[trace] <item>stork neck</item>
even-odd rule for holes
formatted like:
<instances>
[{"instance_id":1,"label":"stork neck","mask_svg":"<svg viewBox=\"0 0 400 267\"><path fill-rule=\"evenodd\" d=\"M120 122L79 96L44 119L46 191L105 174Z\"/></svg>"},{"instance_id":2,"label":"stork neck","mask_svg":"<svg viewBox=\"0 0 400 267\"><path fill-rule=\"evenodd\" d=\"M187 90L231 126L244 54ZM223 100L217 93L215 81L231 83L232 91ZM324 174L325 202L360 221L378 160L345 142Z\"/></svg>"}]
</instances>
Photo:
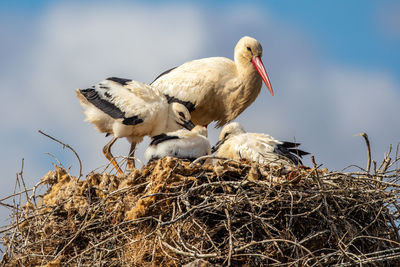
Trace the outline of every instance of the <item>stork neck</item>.
<instances>
[{"instance_id":1,"label":"stork neck","mask_svg":"<svg viewBox=\"0 0 400 267\"><path fill-rule=\"evenodd\" d=\"M237 110L240 112L235 115L237 116L252 103L257 97L260 91L262 85L262 81L261 78L255 77L257 78L250 80L252 81L247 81L243 82L241 86L239 86L238 90L237 90L233 92L228 96L231 110Z\"/></svg>"},{"instance_id":2,"label":"stork neck","mask_svg":"<svg viewBox=\"0 0 400 267\"><path fill-rule=\"evenodd\" d=\"M262 86L262 80L256 69L254 67L251 62L245 62L241 61L240 63L236 62L238 79L237 88L233 91L228 94L228 98L225 106L226 114L229 118L229 121L235 118L247 108L250 104L254 102L260 91Z\"/></svg>"},{"instance_id":3,"label":"stork neck","mask_svg":"<svg viewBox=\"0 0 400 267\"><path fill-rule=\"evenodd\" d=\"M246 89L253 90L257 89L258 90L260 89L262 85L262 81L261 77L252 63L249 59L244 57L239 54L235 54L234 58L238 76L241 81L242 84L245 85Z\"/></svg>"},{"instance_id":4,"label":"stork neck","mask_svg":"<svg viewBox=\"0 0 400 267\"><path fill-rule=\"evenodd\" d=\"M151 136L155 136L166 132L174 131L180 128L181 128L176 122L171 110L170 105L167 106L169 107L164 108L164 109L157 113L157 118L154 120L158 123L154 123L154 127L152 129Z\"/></svg>"}]
</instances>

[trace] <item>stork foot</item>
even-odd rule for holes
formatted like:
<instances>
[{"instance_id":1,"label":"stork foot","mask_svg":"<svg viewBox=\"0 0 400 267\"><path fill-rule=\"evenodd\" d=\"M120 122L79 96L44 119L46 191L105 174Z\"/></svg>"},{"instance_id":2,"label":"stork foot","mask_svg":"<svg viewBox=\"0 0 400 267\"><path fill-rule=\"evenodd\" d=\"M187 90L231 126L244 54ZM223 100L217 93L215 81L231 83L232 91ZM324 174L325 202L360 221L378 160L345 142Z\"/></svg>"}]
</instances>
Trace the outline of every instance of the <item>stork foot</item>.
<instances>
[{"instance_id":1,"label":"stork foot","mask_svg":"<svg viewBox=\"0 0 400 267\"><path fill-rule=\"evenodd\" d=\"M133 171L131 170L135 169L135 162L134 155L136 144L137 143L132 143L131 146L129 153L129 155L127 161L127 166L130 171Z\"/></svg>"},{"instance_id":2,"label":"stork foot","mask_svg":"<svg viewBox=\"0 0 400 267\"><path fill-rule=\"evenodd\" d=\"M124 174L123 172L115 160L111 152L111 147L115 142L118 138L117 137L113 137L103 148L103 153L105 156L110 162L112 164L119 174Z\"/></svg>"}]
</instances>

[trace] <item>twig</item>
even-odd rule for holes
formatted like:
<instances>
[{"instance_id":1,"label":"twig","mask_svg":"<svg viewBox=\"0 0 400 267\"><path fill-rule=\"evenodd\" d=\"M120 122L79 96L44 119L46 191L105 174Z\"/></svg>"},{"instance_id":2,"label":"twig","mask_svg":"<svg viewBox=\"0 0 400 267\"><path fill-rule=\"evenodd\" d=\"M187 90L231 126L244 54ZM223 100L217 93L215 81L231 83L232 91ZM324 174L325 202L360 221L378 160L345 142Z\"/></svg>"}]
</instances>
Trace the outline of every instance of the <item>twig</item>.
<instances>
[{"instance_id":1,"label":"twig","mask_svg":"<svg viewBox=\"0 0 400 267\"><path fill-rule=\"evenodd\" d=\"M78 180L82 175L82 163L80 158L78 154L72 147L67 144L64 143L49 135L40 130L38 130L39 133L43 135L60 144L64 147L63 148L65 147L69 149L74 153L77 158L79 162L80 168Z\"/></svg>"},{"instance_id":2,"label":"twig","mask_svg":"<svg viewBox=\"0 0 400 267\"><path fill-rule=\"evenodd\" d=\"M376 263L378 262L391 260L400 258L400 250L399 248L391 249L380 251L369 253L362 255L367 258L361 260L342 263L333 265L336 267L355 266L355 264L359 264L361 267L363 264L370 263Z\"/></svg>"},{"instance_id":3,"label":"twig","mask_svg":"<svg viewBox=\"0 0 400 267\"><path fill-rule=\"evenodd\" d=\"M193 161L190 165L190 167L194 166L194 165L203 160L208 159L217 159L226 160L226 158L210 155L205 155L207 156L202 156Z\"/></svg>"},{"instance_id":4,"label":"twig","mask_svg":"<svg viewBox=\"0 0 400 267\"><path fill-rule=\"evenodd\" d=\"M32 189L27 189L22 191L21 191L5 197L1 199L0 198L0 202L1 202L8 199L19 195L24 194L27 192L34 190Z\"/></svg>"},{"instance_id":5,"label":"twig","mask_svg":"<svg viewBox=\"0 0 400 267\"><path fill-rule=\"evenodd\" d=\"M22 158L21 169L19 173L19 176L22 182L24 189L25 194L26 196L26 200L30 199L29 198L27 191L28 193L28 191L26 187L25 182L23 176L24 162L24 158Z\"/></svg>"},{"instance_id":6,"label":"twig","mask_svg":"<svg viewBox=\"0 0 400 267\"><path fill-rule=\"evenodd\" d=\"M317 165L315 159L315 158L312 154L311 158L313 166L314 169L317 170Z\"/></svg>"},{"instance_id":7,"label":"twig","mask_svg":"<svg viewBox=\"0 0 400 267\"><path fill-rule=\"evenodd\" d=\"M392 158L388 157L384 159L382 168L380 170L381 173L385 173L390 165L391 161L391 159ZM382 179L383 178L379 179L382 180Z\"/></svg>"},{"instance_id":8,"label":"twig","mask_svg":"<svg viewBox=\"0 0 400 267\"><path fill-rule=\"evenodd\" d=\"M202 204L205 203L208 201L208 198L203 201L203 202L196 206L190 209L186 212L182 214L173 220L169 221L163 222L160 223L160 226L164 226L167 225L172 224L182 219L187 217L189 215L194 211L200 208L203 208L212 204Z\"/></svg>"},{"instance_id":9,"label":"twig","mask_svg":"<svg viewBox=\"0 0 400 267\"><path fill-rule=\"evenodd\" d=\"M367 148L367 156L368 158L366 170L367 174L370 174L371 162L371 154L370 143L368 137L369 136L365 133L362 133L358 134L358 135L363 137L365 141Z\"/></svg>"},{"instance_id":10,"label":"twig","mask_svg":"<svg viewBox=\"0 0 400 267\"><path fill-rule=\"evenodd\" d=\"M161 240L162 245L166 246L169 249L173 252L180 255L192 257L197 258L214 258L218 257L218 255L217 253L205 254L199 254L195 252L193 253L186 252L179 250L174 247L173 247L166 242L165 242Z\"/></svg>"},{"instance_id":11,"label":"twig","mask_svg":"<svg viewBox=\"0 0 400 267\"><path fill-rule=\"evenodd\" d=\"M312 235L308 236L298 243L300 244L304 243L316 237L330 232L329 230L322 230L324 231L320 231Z\"/></svg>"},{"instance_id":12,"label":"twig","mask_svg":"<svg viewBox=\"0 0 400 267\"><path fill-rule=\"evenodd\" d=\"M231 224L231 219L229 213L229 212L225 207L224 211L227 219L227 226L229 237L229 243L228 260L228 265L226 266L230 266L231 264L231 259L233 251L232 235Z\"/></svg>"},{"instance_id":13,"label":"twig","mask_svg":"<svg viewBox=\"0 0 400 267\"><path fill-rule=\"evenodd\" d=\"M249 247L260 244L268 243L273 241L278 242L284 242L292 244L299 247L303 250L307 252L315 261L317 263L321 266L322 266L321 264L312 252L308 249L297 242L291 241L292 240L280 239L266 239L268 240L257 241L253 241L239 248L234 250L235 253L242 251Z\"/></svg>"}]
</instances>

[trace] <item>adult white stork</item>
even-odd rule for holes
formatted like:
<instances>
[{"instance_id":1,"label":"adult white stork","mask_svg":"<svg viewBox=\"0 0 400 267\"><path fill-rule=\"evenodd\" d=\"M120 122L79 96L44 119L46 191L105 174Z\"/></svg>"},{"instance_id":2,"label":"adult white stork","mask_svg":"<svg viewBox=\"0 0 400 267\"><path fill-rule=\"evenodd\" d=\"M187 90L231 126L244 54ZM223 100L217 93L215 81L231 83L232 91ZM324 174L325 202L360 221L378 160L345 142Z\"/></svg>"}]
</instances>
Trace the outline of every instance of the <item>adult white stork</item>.
<instances>
[{"instance_id":1,"label":"adult white stork","mask_svg":"<svg viewBox=\"0 0 400 267\"><path fill-rule=\"evenodd\" d=\"M182 159L186 159L192 161L199 157L211 154L211 147L210 143L207 138L207 128L203 126L197 125L190 131L183 129L178 130L173 132L165 133L153 137L151 142L149 146L145 152L145 159L149 161L162 158L166 156L170 156Z\"/></svg>"},{"instance_id":2,"label":"adult white stork","mask_svg":"<svg viewBox=\"0 0 400 267\"><path fill-rule=\"evenodd\" d=\"M170 102L178 102L184 104L191 113L192 121L197 125L207 125L213 121L217 121L217 127L220 127L231 121L244 111L257 97L261 89L263 79L272 96L273 92L267 73L261 60L262 52L262 46L256 39L246 36L240 39L237 44L234 51L234 61L223 57L216 57L206 58L190 61L180 66L167 71L158 76L151 84L153 88L156 88L166 95Z\"/></svg>"},{"instance_id":3,"label":"adult white stork","mask_svg":"<svg viewBox=\"0 0 400 267\"><path fill-rule=\"evenodd\" d=\"M301 157L310 153L301 150L297 148L300 144L291 142L285 142L277 140L270 135L257 133L246 133L242 126L237 121L224 126L220 134L219 139L216 145L212 149L212 153L217 152L216 156L234 159L245 159L262 164L267 164L278 165L282 164L286 166L302 164Z\"/></svg>"},{"instance_id":4,"label":"adult white stork","mask_svg":"<svg viewBox=\"0 0 400 267\"><path fill-rule=\"evenodd\" d=\"M185 106L179 103L173 103L169 104L165 96L157 90L153 90L147 85L133 80L111 77L87 89L80 89L76 90L78 98L86 116L86 120L93 124L101 132L114 135L111 141L104 146L103 153L121 175L123 173L111 154L111 147L119 137L126 137L131 144L131 148L128 161L128 167L134 167L134 162L133 157L136 144L142 141L143 137L148 135L152 137L184 127L191 130L194 126L190 119L191 117L189 112Z\"/></svg>"}]
</instances>

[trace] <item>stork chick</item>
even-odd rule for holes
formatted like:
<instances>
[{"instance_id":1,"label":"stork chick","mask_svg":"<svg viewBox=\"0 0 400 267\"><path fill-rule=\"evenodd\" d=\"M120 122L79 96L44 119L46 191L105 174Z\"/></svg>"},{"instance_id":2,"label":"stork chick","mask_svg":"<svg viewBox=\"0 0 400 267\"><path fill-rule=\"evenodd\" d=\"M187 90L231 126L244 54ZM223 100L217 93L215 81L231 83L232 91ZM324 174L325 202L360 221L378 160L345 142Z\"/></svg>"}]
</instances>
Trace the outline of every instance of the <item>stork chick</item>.
<instances>
[{"instance_id":1,"label":"stork chick","mask_svg":"<svg viewBox=\"0 0 400 267\"><path fill-rule=\"evenodd\" d=\"M265 68L261 60L262 52L262 46L256 39L246 36L240 39L237 44L234 51L234 61L223 57L216 57L206 58L190 61L180 66L164 72L155 79L151 85L161 91L168 98L169 102L178 102L184 104L191 113L192 121L197 125L207 125L213 121L217 121L217 127L220 127L233 120L247 108L257 97L261 89L263 80L272 95L274 94Z\"/></svg>"},{"instance_id":2,"label":"stork chick","mask_svg":"<svg viewBox=\"0 0 400 267\"><path fill-rule=\"evenodd\" d=\"M217 152L216 156L233 159L245 159L265 165L265 164L280 165L280 164L287 165L297 165L302 164L301 157L310 153L301 150L297 148L300 144L291 142L285 142L277 140L270 135L257 133L246 133L240 124L236 122L234 122L225 126L222 130L219 136L219 140L216 145L212 148L212 153Z\"/></svg>"},{"instance_id":3,"label":"stork chick","mask_svg":"<svg viewBox=\"0 0 400 267\"><path fill-rule=\"evenodd\" d=\"M211 154L211 146L207 138L207 130L204 126L197 125L190 131L183 129L178 130L173 132L165 133L153 137L153 138L149 146L145 152L145 158L149 161L158 159L162 158L166 156L170 156L182 159L186 159L192 161L199 157Z\"/></svg>"},{"instance_id":4,"label":"stork chick","mask_svg":"<svg viewBox=\"0 0 400 267\"><path fill-rule=\"evenodd\" d=\"M121 175L123 172L116 162L111 153L111 147L118 138L126 137L131 144L128 162L128 167L133 168L134 164L133 156L136 144L142 141L143 137L147 135L153 137L168 132L177 130L184 127L190 130L194 127L190 114L184 105L177 103L169 103L163 94L157 90L154 90L147 85L133 80L111 77L87 89L80 89L76 90L78 98L86 116L86 120L93 124L99 132L105 133L114 135L111 141L104 146L103 153Z\"/></svg>"}]
</instances>

